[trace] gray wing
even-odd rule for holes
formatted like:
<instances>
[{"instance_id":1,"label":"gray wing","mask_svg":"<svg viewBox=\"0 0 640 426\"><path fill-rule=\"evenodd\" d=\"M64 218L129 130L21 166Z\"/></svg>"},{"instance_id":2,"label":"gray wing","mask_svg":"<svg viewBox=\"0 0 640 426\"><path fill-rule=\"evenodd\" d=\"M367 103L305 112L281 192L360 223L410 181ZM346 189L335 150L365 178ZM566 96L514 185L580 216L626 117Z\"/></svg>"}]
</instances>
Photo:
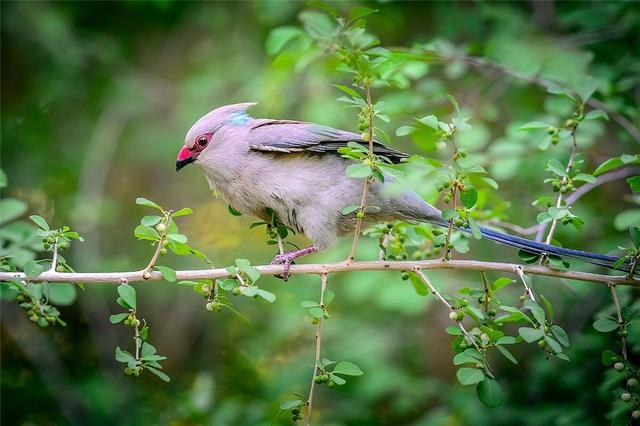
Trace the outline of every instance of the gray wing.
<instances>
[{"instance_id":1,"label":"gray wing","mask_svg":"<svg viewBox=\"0 0 640 426\"><path fill-rule=\"evenodd\" d=\"M252 150L287 153L298 152L336 153L339 148L346 147L348 142L357 142L366 146L366 142L357 134L311 123L285 120L256 120L249 133L249 144ZM404 158L408 158L409 154L389 148L377 141L373 141L374 153L388 158L394 163L398 163Z\"/></svg>"}]
</instances>

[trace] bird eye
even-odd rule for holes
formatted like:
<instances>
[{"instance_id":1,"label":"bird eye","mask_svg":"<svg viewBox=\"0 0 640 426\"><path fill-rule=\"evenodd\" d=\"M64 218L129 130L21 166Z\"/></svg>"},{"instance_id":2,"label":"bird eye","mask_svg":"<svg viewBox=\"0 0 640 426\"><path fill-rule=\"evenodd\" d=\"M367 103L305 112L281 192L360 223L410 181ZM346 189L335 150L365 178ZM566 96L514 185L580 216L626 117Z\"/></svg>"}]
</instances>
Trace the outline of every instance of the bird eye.
<instances>
[{"instance_id":1,"label":"bird eye","mask_svg":"<svg viewBox=\"0 0 640 426\"><path fill-rule=\"evenodd\" d=\"M205 137L201 137L198 139L198 143L201 147L205 147L207 145L208 141L209 140Z\"/></svg>"}]
</instances>

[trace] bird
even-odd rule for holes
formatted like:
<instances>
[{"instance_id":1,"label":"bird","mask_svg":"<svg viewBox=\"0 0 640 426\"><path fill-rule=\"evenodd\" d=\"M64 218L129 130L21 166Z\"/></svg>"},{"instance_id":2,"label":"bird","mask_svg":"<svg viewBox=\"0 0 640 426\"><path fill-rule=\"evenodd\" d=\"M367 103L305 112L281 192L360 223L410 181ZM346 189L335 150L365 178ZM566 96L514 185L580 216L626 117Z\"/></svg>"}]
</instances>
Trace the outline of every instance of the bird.
<instances>
[{"instance_id":1,"label":"bird","mask_svg":"<svg viewBox=\"0 0 640 426\"><path fill-rule=\"evenodd\" d=\"M314 123L292 120L252 118L247 111L256 102L243 102L219 107L202 116L189 129L176 160L176 172L192 163L201 169L209 184L227 203L240 213L254 216L269 222L274 211L279 222L309 238L312 246L279 254L274 257L272 264L284 264L283 279L288 280L290 266L295 259L314 252L324 250L336 243L342 235L354 233L357 219L355 214L342 214L345 207L359 205L363 194L362 180L348 177L345 171L354 161L342 157L338 150L351 142L366 144L362 135ZM365 205L378 206L375 212L367 212L362 220L364 226L393 221L424 222L446 227L450 224L442 218L442 212L425 201L414 191L390 191L390 183L374 180L369 186ZM480 226L481 237L539 255L567 258L615 269L628 270L627 264L613 266L619 259L615 257L540 243ZM410 155L388 147L378 141L372 141L373 152L397 164ZM458 227L461 231L470 232L468 228Z\"/></svg>"}]
</instances>

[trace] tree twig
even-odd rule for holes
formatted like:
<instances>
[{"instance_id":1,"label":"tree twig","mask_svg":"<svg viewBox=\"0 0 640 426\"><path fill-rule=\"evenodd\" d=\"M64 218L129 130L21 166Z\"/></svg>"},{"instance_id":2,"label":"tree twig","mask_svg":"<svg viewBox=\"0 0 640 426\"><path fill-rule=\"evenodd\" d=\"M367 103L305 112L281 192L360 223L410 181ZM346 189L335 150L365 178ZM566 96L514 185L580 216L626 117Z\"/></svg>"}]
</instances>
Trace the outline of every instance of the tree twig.
<instances>
[{"instance_id":1,"label":"tree twig","mask_svg":"<svg viewBox=\"0 0 640 426\"><path fill-rule=\"evenodd\" d=\"M608 285L610 289L614 303L619 324L622 325L624 320L623 315L622 317L621 307L615 286L613 283L609 283ZM625 336L620 335L621 343L621 349L622 355L625 360L628 360Z\"/></svg>"},{"instance_id":2,"label":"tree twig","mask_svg":"<svg viewBox=\"0 0 640 426\"><path fill-rule=\"evenodd\" d=\"M318 371L318 367L320 363L321 349L323 318L319 318L315 335L315 359L309 394L307 401L307 426L311 426L311 419L313 400L315 388L315 377ZM324 308L324 295L327 283L327 273L325 272L321 274L321 283L320 306Z\"/></svg>"},{"instance_id":3,"label":"tree twig","mask_svg":"<svg viewBox=\"0 0 640 426\"><path fill-rule=\"evenodd\" d=\"M51 268L50 266L49 272L55 272L57 267L58 258L59 246L59 238L61 237L56 237L53 246L53 250Z\"/></svg>"},{"instance_id":4,"label":"tree twig","mask_svg":"<svg viewBox=\"0 0 640 426\"><path fill-rule=\"evenodd\" d=\"M439 259L416 261L361 261L349 263L344 261L340 262L321 264L304 264L290 265L290 275L307 274L320 275L325 272L376 271L385 270L410 271L416 267L424 270L437 269L452 270L513 272L518 266L523 273L606 284L611 283L618 285L628 285L640 288L640 280L631 278L625 275L609 275L575 271L554 269L543 265L521 265L512 263L471 260L452 260L445 262ZM19 280L27 280L32 282L69 283L120 283L122 278L132 282L146 281L142 276L142 271L114 272L64 272L46 271L36 277L28 278L23 272L0 272L0 281ZM224 268L215 269L185 270L176 271L177 280L217 279L235 277ZM284 269L283 265L264 265L255 267L264 275L273 275L282 274ZM159 281L164 279L159 271L151 271L148 281Z\"/></svg>"},{"instance_id":5,"label":"tree twig","mask_svg":"<svg viewBox=\"0 0 640 426\"><path fill-rule=\"evenodd\" d=\"M533 291L527 283L524 275L523 268L521 265L519 265L515 267L515 272L518 276L523 284L525 291L526 294L531 300L536 301Z\"/></svg>"}]
</instances>

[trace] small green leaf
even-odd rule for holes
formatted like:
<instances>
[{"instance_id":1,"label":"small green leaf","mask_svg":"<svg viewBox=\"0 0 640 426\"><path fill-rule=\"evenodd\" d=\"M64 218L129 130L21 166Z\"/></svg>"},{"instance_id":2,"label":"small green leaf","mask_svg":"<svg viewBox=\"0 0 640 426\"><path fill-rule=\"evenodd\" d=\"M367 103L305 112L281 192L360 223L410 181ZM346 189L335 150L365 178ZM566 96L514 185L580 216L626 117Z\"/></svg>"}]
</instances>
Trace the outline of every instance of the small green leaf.
<instances>
[{"instance_id":1,"label":"small green leaf","mask_svg":"<svg viewBox=\"0 0 640 426\"><path fill-rule=\"evenodd\" d=\"M241 289L241 293L245 296L250 297L256 296L258 293L259 288L255 286L244 286L239 289Z\"/></svg>"},{"instance_id":2,"label":"small green leaf","mask_svg":"<svg viewBox=\"0 0 640 426\"><path fill-rule=\"evenodd\" d=\"M487 377L477 384L476 390L478 397L482 403L489 407L494 408L499 406L503 403L504 399L504 394L502 389L500 385L496 380Z\"/></svg>"},{"instance_id":3,"label":"small green leaf","mask_svg":"<svg viewBox=\"0 0 640 426\"><path fill-rule=\"evenodd\" d=\"M344 85L334 84L334 87L353 97L354 98L362 98L362 96L355 90L350 87Z\"/></svg>"},{"instance_id":4,"label":"small green leaf","mask_svg":"<svg viewBox=\"0 0 640 426\"><path fill-rule=\"evenodd\" d=\"M289 400L284 402L280 405L280 409L283 410L290 410L294 408L299 408L303 403L303 401L299 399L295 399L297 400Z\"/></svg>"},{"instance_id":5,"label":"small green leaf","mask_svg":"<svg viewBox=\"0 0 640 426\"><path fill-rule=\"evenodd\" d=\"M341 211L342 214L344 215L348 215L357 211L361 208L360 207L359 205L349 205L351 206L344 207Z\"/></svg>"},{"instance_id":6,"label":"small green leaf","mask_svg":"<svg viewBox=\"0 0 640 426\"><path fill-rule=\"evenodd\" d=\"M47 222L43 217L36 215L32 215L28 217L34 222L41 228L46 231L47 231L51 230Z\"/></svg>"},{"instance_id":7,"label":"small green leaf","mask_svg":"<svg viewBox=\"0 0 640 426\"><path fill-rule=\"evenodd\" d=\"M257 295L270 303L273 303L276 299L276 295L273 293L262 289L258 289Z\"/></svg>"},{"instance_id":8,"label":"small green leaf","mask_svg":"<svg viewBox=\"0 0 640 426\"><path fill-rule=\"evenodd\" d=\"M290 42L303 35L304 35L303 31L299 28L291 26L282 27L276 28L270 32L267 38L265 47L266 53L270 56L274 56L281 52L286 45Z\"/></svg>"},{"instance_id":9,"label":"small green leaf","mask_svg":"<svg viewBox=\"0 0 640 426\"><path fill-rule=\"evenodd\" d=\"M115 359L120 362L125 363L134 362L135 364L136 360L135 357L130 353L128 351L124 351L122 350L118 347L116 347L115 352Z\"/></svg>"},{"instance_id":10,"label":"small green leaf","mask_svg":"<svg viewBox=\"0 0 640 426\"><path fill-rule=\"evenodd\" d=\"M490 286L492 291L494 292L498 291L507 286L513 283L514 281L513 279L506 277L501 277L497 279Z\"/></svg>"},{"instance_id":11,"label":"small green leaf","mask_svg":"<svg viewBox=\"0 0 640 426\"><path fill-rule=\"evenodd\" d=\"M458 336L462 336L463 334L462 330L457 326L452 326L454 325L446 327L445 332L448 334Z\"/></svg>"},{"instance_id":12,"label":"small green leaf","mask_svg":"<svg viewBox=\"0 0 640 426\"><path fill-rule=\"evenodd\" d=\"M34 278L38 276L43 272L44 272L44 268L40 264L33 260L29 260L24 264L23 269L23 270L25 274L28 278Z\"/></svg>"},{"instance_id":13,"label":"small green leaf","mask_svg":"<svg viewBox=\"0 0 640 426\"><path fill-rule=\"evenodd\" d=\"M306 300L301 302L301 306L305 308L320 307L320 304L316 302L312 301Z\"/></svg>"},{"instance_id":14,"label":"small green leaf","mask_svg":"<svg viewBox=\"0 0 640 426\"><path fill-rule=\"evenodd\" d=\"M544 325L545 321L545 315L544 311L538 304L538 303L530 299L524 300L524 307L528 309L533 315L536 320L540 325Z\"/></svg>"},{"instance_id":15,"label":"small green leaf","mask_svg":"<svg viewBox=\"0 0 640 426\"><path fill-rule=\"evenodd\" d=\"M551 330L553 334L560 343L561 344L566 347L569 347L570 345L569 337L565 331L560 326L556 325L552 325Z\"/></svg>"},{"instance_id":16,"label":"small green leaf","mask_svg":"<svg viewBox=\"0 0 640 426\"><path fill-rule=\"evenodd\" d=\"M342 385L346 383L346 380L339 376L338 376L332 372L330 373L329 374L330 378L334 383L338 385Z\"/></svg>"},{"instance_id":17,"label":"small green leaf","mask_svg":"<svg viewBox=\"0 0 640 426\"><path fill-rule=\"evenodd\" d=\"M153 226L159 223L162 219L162 217L155 215L149 215L143 217L140 222L142 226L143 225L149 227Z\"/></svg>"},{"instance_id":18,"label":"small green leaf","mask_svg":"<svg viewBox=\"0 0 640 426\"><path fill-rule=\"evenodd\" d=\"M593 94L596 90L598 86L598 80L593 77L589 76L578 76L574 82L574 86L575 90L582 100L585 103Z\"/></svg>"},{"instance_id":19,"label":"small green leaf","mask_svg":"<svg viewBox=\"0 0 640 426\"><path fill-rule=\"evenodd\" d=\"M160 271L164 279L169 282L175 282L177 278L175 270L171 268L164 266L160 266L156 265L155 268Z\"/></svg>"},{"instance_id":20,"label":"small green leaf","mask_svg":"<svg viewBox=\"0 0 640 426\"><path fill-rule=\"evenodd\" d=\"M502 355L514 364L518 364L517 360L510 351L502 346L498 345L496 345L496 347Z\"/></svg>"},{"instance_id":21,"label":"small green leaf","mask_svg":"<svg viewBox=\"0 0 640 426\"><path fill-rule=\"evenodd\" d=\"M189 215L193 214L193 210L190 208L183 208L173 213L172 217L178 217L182 216Z\"/></svg>"},{"instance_id":22,"label":"small green leaf","mask_svg":"<svg viewBox=\"0 0 640 426\"><path fill-rule=\"evenodd\" d=\"M439 125L438 123L439 121L435 115L429 115L416 120L423 124L435 130L439 130Z\"/></svg>"},{"instance_id":23,"label":"small green leaf","mask_svg":"<svg viewBox=\"0 0 640 426\"><path fill-rule=\"evenodd\" d=\"M597 331L605 333L613 331L619 328L619 323L615 320L608 318L604 317L597 320L593 323L593 326Z\"/></svg>"},{"instance_id":24,"label":"small green leaf","mask_svg":"<svg viewBox=\"0 0 640 426\"><path fill-rule=\"evenodd\" d=\"M552 305L550 301L542 294L540 295L542 299L550 319L550 323L554 321L554 310Z\"/></svg>"},{"instance_id":25,"label":"small green leaf","mask_svg":"<svg viewBox=\"0 0 640 426\"><path fill-rule=\"evenodd\" d=\"M470 217L468 217L468 219L469 227L474 238L478 240L482 238L482 234L480 228L476 222L475 221L475 220Z\"/></svg>"},{"instance_id":26,"label":"small green leaf","mask_svg":"<svg viewBox=\"0 0 640 426\"><path fill-rule=\"evenodd\" d=\"M349 21L351 22L355 21L360 18L367 16L374 13L378 12L378 10L362 6L356 6L350 10L349 17Z\"/></svg>"},{"instance_id":27,"label":"small green leaf","mask_svg":"<svg viewBox=\"0 0 640 426\"><path fill-rule=\"evenodd\" d=\"M347 167L346 172L347 176L351 178L357 178L355 179L365 178L371 176L372 172L372 167L359 163L353 164Z\"/></svg>"},{"instance_id":28,"label":"small green leaf","mask_svg":"<svg viewBox=\"0 0 640 426\"><path fill-rule=\"evenodd\" d=\"M139 239L143 240L147 240L154 241L158 240L160 237L157 231L153 228L148 226L142 225L138 225L134 230L134 236Z\"/></svg>"},{"instance_id":29,"label":"small green leaf","mask_svg":"<svg viewBox=\"0 0 640 426\"><path fill-rule=\"evenodd\" d=\"M544 336L544 332L542 330L530 327L522 327L518 330L520 336L528 343L532 343L538 341Z\"/></svg>"},{"instance_id":30,"label":"small green leaf","mask_svg":"<svg viewBox=\"0 0 640 426\"><path fill-rule=\"evenodd\" d=\"M584 120L591 120L600 119L609 120L608 114L604 111L600 109L597 109L590 111L585 115Z\"/></svg>"},{"instance_id":31,"label":"small green leaf","mask_svg":"<svg viewBox=\"0 0 640 426\"><path fill-rule=\"evenodd\" d=\"M56 305L65 306L71 305L75 301L77 294L77 290L75 285L67 283L48 283L49 288L48 297L50 302Z\"/></svg>"},{"instance_id":32,"label":"small green leaf","mask_svg":"<svg viewBox=\"0 0 640 426\"><path fill-rule=\"evenodd\" d=\"M458 381L463 385L472 385L481 382L485 377L484 372L480 369L463 367L458 370L456 374Z\"/></svg>"},{"instance_id":33,"label":"small green leaf","mask_svg":"<svg viewBox=\"0 0 640 426\"><path fill-rule=\"evenodd\" d=\"M116 324L121 322L128 317L129 313L118 313L120 314L115 314L110 316L110 321L112 324Z\"/></svg>"},{"instance_id":34,"label":"small green leaf","mask_svg":"<svg viewBox=\"0 0 640 426\"><path fill-rule=\"evenodd\" d=\"M640 227L636 226L634 226L630 228L630 233L631 239L636 249L640 249Z\"/></svg>"},{"instance_id":35,"label":"small green leaf","mask_svg":"<svg viewBox=\"0 0 640 426\"><path fill-rule=\"evenodd\" d=\"M601 359L603 364L606 366L612 365L612 364L620 359L619 355L612 351L607 349L603 351Z\"/></svg>"},{"instance_id":36,"label":"small green leaf","mask_svg":"<svg viewBox=\"0 0 640 426\"><path fill-rule=\"evenodd\" d=\"M640 176L634 176L626 179L626 181L629 185L632 192L640 192Z\"/></svg>"},{"instance_id":37,"label":"small green leaf","mask_svg":"<svg viewBox=\"0 0 640 426\"><path fill-rule=\"evenodd\" d=\"M120 284L117 289L119 295L122 300L127 306L128 308L132 309L136 309L136 291L131 285L127 284Z\"/></svg>"},{"instance_id":38,"label":"small green leaf","mask_svg":"<svg viewBox=\"0 0 640 426\"><path fill-rule=\"evenodd\" d=\"M140 197L136 199L136 204L154 208L163 211L162 207L161 207L157 204L145 198Z\"/></svg>"},{"instance_id":39,"label":"small green leaf","mask_svg":"<svg viewBox=\"0 0 640 426\"><path fill-rule=\"evenodd\" d=\"M396 136L400 137L408 135L412 133L416 130L416 128L412 126L401 126L395 131Z\"/></svg>"},{"instance_id":40,"label":"small green leaf","mask_svg":"<svg viewBox=\"0 0 640 426\"><path fill-rule=\"evenodd\" d=\"M228 205L228 210L231 215L236 216L241 216L241 213L235 209L235 208L230 205ZM260 224L264 224L264 222L260 222Z\"/></svg>"},{"instance_id":41,"label":"small green leaf","mask_svg":"<svg viewBox=\"0 0 640 426\"><path fill-rule=\"evenodd\" d=\"M540 121L532 121L518 128L518 130L523 131L529 131L549 128L552 126L548 124Z\"/></svg>"},{"instance_id":42,"label":"small green leaf","mask_svg":"<svg viewBox=\"0 0 640 426\"><path fill-rule=\"evenodd\" d=\"M458 212L455 209L447 208L442 210L442 218L446 221L456 218L458 216Z\"/></svg>"},{"instance_id":43,"label":"small green leaf","mask_svg":"<svg viewBox=\"0 0 640 426\"><path fill-rule=\"evenodd\" d=\"M593 173L594 177L602 174L610 170L623 166L624 164L620 158L618 157L608 159L599 166L596 169Z\"/></svg>"},{"instance_id":44,"label":"small green leaf","mask_svg":"<svg viewBox=\"0 0 640 426\"><path fill-rule=\"evenodd\" d=\"M173 233L171 234L167 234L167 239L180 243L187 243L188 240L186 236L182 234L179 234Z\"/></svg>"},{"instance_id":45,"label":"small green leaf","mask_svg":"<svg viewBox=\"0 0 640 426\"><path fill-rule=\"evenodd\" d=\"M575 181L581 181L590 183L594 183L598 180L593 175L585 173L578 173L577 175L573 177L574 182Z\"/></svg>"},{"instance_id":46,"label":"small green leaf","mask_svg":"<svg viewBox=\"0 0 640 426\"><path fill-rule=\"evenodd\" d=\"M337 363L335 367L333 368L332 373L353 376L359 376L364 374L362 370L358 366L353 363L346 361L342 361Z\"/></svg>"},{"instance_id":47,"label":"small green leaf","mask_svg":"<svg viewBox=\"0 0 640 426\"><path fill-rule=\"evenodd\" d=\"M478 359L465 352L460 353L456 354L453 359L453 364L455 365L459 365L467 363L472 363L474 364L478 362Z\"/></svg>"},{"instance_id":48,"label":"small green leaf","mask_svg":"<svg viewBox=\"0 0 640 426\"><path fill-rule=\"evenodd\" d=\"M462 203L467 209L471 209L477 203L478 197L478 191L474 188L468 188L460 192L460 199Z\"/></svg>"},{"instance_id":49,"label":"small green leaf","mask_svg":"<svg viewBox=\"0 0 640 426\"><path fill-rule=\"evenodd\" d=\"M166 382L170 382L170 377L160 370L157 369L153 367L147 365L145 368L158 377L162 380Z\"/></svg>"},{"instance_id":50,"label":"small green leaf","mask_svg":"<svg viewBox=\"0 0 640 426\"><path fill-rule=\"evenodd\" d=\"M547 170L551 171L557 175L562 177L566 177L567 175L566 171L566 167L559 161L556 159L550 159L547 163Z\"/></svg>"},{"instance_id":51,"label":"small green leaf","mask_svg":"<svg viewBox=\"0 0 640 426\"><path fill-rule=\"evenodd\" d=\"M562 351L562 346L554 339L549 336L545 336L544 339L547 343L550 348L555 352L553 353L561 353Z\"/></svg>"}]
</instances>

